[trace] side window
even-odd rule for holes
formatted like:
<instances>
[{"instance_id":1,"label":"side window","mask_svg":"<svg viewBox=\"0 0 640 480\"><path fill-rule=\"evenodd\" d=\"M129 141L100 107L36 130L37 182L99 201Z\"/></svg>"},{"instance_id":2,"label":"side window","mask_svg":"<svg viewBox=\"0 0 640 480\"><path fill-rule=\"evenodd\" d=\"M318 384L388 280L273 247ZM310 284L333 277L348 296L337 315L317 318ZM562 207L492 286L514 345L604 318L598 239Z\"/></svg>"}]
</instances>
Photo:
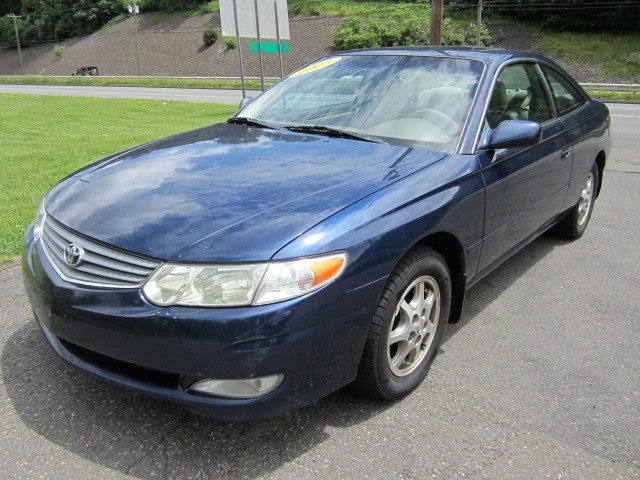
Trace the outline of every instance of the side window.
<instances>
[{"instance_id":1,"label":"side window","mask_svg":"<svg viewBox=\"0 0 640 480\"><path fill-rule=\"evenodd\" d=\"M546 93L543 80L534 64L528 63L508 65L499 75L494 87L486 118L491 128L495 128L502 120L530 120L542 123L553 117L553 111Z\"/></svg>"},{"instance_id":2,"label":"side window","mask_svg":"<svg viewBox=\"0 0 640 480\"><path fill-rule=\"evenodd\" d=\"M550 86L559 115L561 116L577 108L585 103L585 100L580 92L576 90L574 86L569 81L556 71L544 66L542 68Z\"/></svg>"}]
</instances>

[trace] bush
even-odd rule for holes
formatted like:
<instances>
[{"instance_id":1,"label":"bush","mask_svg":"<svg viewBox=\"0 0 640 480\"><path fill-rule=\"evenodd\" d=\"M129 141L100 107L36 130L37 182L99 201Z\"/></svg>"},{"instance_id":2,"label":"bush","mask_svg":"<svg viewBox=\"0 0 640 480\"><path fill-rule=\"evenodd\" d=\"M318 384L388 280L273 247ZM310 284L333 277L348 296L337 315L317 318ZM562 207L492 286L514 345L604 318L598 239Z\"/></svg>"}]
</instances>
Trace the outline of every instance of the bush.
<instances>
[{"instance_id":1,"label":"bush","mask_svg":"<svg viewBox=\"0 0 640 480\"><path fill-rule=\"evenodd\" d=\"M214 44L218 38L218 34L216 30L213 26L209 26L204 30L203 35L203 41L206 46L210 46Z\"/></svg>"},{"instance_id":2,"label":"bush","mask_svg":"<svg viewBox=\"0 0 640 480\"><path fill-rule=\"evenodd\" d=\"M477 36L478 32L476 23L471 23L465 24L455 23L449 18L443 19L442 30L442 45L477 45ZM480 31L480 46L487 46L491 44L492 39L486 26L482 23Z\"/></svg>"},{"instance_id":3,"label":"bush","mask_svg":"<svg viewBox=\"0 0 640 480\"><path fill-rule=\"evenodd\" d=\"M336 30L334 36L334 48L344 50L360 48L385 47L426 44L428 40L428 26L416 18L390 18L385 20L377 19L362 19L348 18Z\"/></svg>"},{"instance_id":4,"label":"bush","mask_svg":"<svg viewBox=\"0 0 640 480\"><path fill-rule=\"evenodd\" d=\"M202 4L198 7L198 13L205 15L204 14L219 12L219 2L217 1L209 1L209 2Z\"/></svg>"},{"instance_id":5,"label":"bush","mask_svg":"<svg viewBox=\"0 0 640 480\"><path fill-rule=\"evenodd\" d=\"M225 44L227 48L228 49L232 49L236 48L236 40L233 38L226 38L225 40Z\"/></svg>"},{"instance_id":6,"label":"bush","mask_svg":"<svg viewBox=\"0 0 640 480\"><path fill-rule=\"evenodd\" d=\"M422 45L429 44L429 25L417 17L401 18L397 16L385 19L357 19L351 18L344 20L334 33L334 48L341 50L364 48ZM445 18L442 24L442 45L476 45L477 29L476 24L466 24L454 23L451 19ZM487 28L483 25L481 29L481 45L490 45L491 39Z\"/></svg>"},{"instance_id":7,"label":"bush","mask_svg":"<svg viewBox=\"0 0 640 480\"><path fill-rule=\"evenodd\" d=\"M56 44L53 48L53 52L56 57L60 57L63 53L64 52L64 48L62 45Z\"/></svg>"}]
</instances>

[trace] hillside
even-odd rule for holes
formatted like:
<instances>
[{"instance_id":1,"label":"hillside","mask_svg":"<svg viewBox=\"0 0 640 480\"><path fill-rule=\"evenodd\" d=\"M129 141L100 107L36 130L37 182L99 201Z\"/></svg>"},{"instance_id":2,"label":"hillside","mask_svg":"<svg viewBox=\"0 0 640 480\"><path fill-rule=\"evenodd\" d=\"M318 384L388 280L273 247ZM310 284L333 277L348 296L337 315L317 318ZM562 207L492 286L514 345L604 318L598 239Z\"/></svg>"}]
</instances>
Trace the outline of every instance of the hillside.
<instances>
[{"instance_id":1,"label":"hillside","mask_svg":"<svg viewBox=\"0 0 640 480\"><path fill-rule=\"evenodd\" d=\"M215 13L189 18L151 14L139 14L138 40L140 56L140 74L144 76L240 76L237 49L229 49L221 36L210 48L203 45L202 32L208 25L220 28L220 15ZM52 44L23 48L23 56L25 75L69 75L82 65L98 65L101 75L137 75L136 36L135 19L131 18L108 29L88 36L59 42L65 49L60 57L54 56ZM341 20L335 17L295 17L290 19L290 48L288 53L283 54L283 66L286 73L328 52L333 41L332 32ZM0 75L20 75L20 65L17 50L0 52ZM246 76L259 76L258 54L249 53L248 40L241 43ZM263 54L265 76L279 76L280 70L277 54Z\"/></svg>"},{"instance_id":2,"label":"hillside","mask_svg":"<svg viewBox=\"0 0 640 480\"><path fill-rule=\"evenodd\" d=\"M187 18L182 15L140 14L137 34L140 62L140 75L145 76L194 76L213 77L240 76L237 48L228 49L222 36L210 47L203 46L202 33L207 26L221 27L219 14L213 13ZM88 36L60 42L64 50L59 58L53 54L53 44L23 48L24 69L27 75L71 75L79 66L98 65L101 75L138 75L136 48L136 19L130 18L123 22ZM290 17L290 52L283 54L283 67L286 74L310 61L331 51L334 30L341 22L341 18L317 16L301 17ZM495 46L525 50L533 50L540 35L514 24L488 23ZM640 78L620 79L608 73L608 68L596 67L592 61L566 61L553 55L579 82L640 83ZM20 66L17 50L0 51L0 75L20 75ZM259 76L258 54L249 52L249 40L243 40L241 44L246 76ZM279 76L280 70L277 54L263 54L265 76Z\"/></svg>"}]
</instances>

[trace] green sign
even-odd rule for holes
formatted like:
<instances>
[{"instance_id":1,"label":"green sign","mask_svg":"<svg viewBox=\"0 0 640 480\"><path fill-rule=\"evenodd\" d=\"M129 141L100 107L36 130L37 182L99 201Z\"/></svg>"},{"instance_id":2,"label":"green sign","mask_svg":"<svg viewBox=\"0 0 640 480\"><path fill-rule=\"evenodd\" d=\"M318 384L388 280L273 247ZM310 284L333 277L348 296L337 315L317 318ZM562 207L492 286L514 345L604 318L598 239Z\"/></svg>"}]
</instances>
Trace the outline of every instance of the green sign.
<instances>
[{"instance_id":1,"label":"green sign","mask_svg":"<svg viewBox=\"0 0 640 480\"><path fill-rule=\"evenodd\" d=\"M261 49L263 53L278 53L278 42L261 42ZM289 50L289 42L280 42L281 53L287 53ZM254 53L258 53L258 42L250 42L250 52Z\"/></svg>"}]
</instances>

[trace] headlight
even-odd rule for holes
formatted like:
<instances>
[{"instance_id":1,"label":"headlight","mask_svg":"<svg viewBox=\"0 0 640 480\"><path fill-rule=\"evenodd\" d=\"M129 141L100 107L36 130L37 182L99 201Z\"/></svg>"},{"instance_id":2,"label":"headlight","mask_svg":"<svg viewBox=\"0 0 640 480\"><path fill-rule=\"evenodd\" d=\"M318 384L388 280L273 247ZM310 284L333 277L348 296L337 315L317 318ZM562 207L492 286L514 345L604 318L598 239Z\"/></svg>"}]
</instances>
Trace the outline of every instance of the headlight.
<instances>
[{"instance_id":1,"label":"headlight","mask_svg":"<svg viewBox=\"0 0 640 480\"><path fill-rule=\"evenodd\" d=\"M284 262L276 262L270 263L258 289L256 297L253 303L257 305L273 303L297 297L317 289L336 279L342 272L346 264L346 253L341 253L320 257L315 257Z\"/></svg>"},{"instance_id":2,"label":"headlight","mask_svg":"<svg viewBox=\"0 0 640 480\"><path fill-rule=\"evenodd\" d=\"M152 303L163 306L174 305L210 307L260 305L273 303L297 297L317 289L336 279L342 272L346 264L346 253L338 253L324 256L300 259L289 261L239 265L220 265L164 264L148 279L143 288L143 293Z\"/></svg>"},{"instance_id":3,"label":"headlight","mask_svg":"<svg viewBox=\"0 0 640 480\"><path fill-rule=\"evenodd\" d=\"M38 241L42 237L46 215L45 207L44 207L46 196L41 202L33 222L33 229L34 241Z\"/></svg>"}]
</instances>

